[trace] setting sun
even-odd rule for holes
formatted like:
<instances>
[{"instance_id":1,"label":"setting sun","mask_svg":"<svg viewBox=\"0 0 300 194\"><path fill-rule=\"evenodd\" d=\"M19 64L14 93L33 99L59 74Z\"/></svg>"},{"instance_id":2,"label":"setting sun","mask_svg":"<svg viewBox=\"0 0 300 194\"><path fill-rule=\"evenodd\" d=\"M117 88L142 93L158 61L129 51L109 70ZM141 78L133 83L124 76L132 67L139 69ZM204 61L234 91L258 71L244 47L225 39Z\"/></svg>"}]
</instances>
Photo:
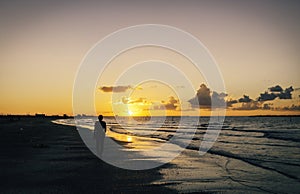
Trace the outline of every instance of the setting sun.
<instances>
[{"instance_id":1,"label":"setting sun","mask_svg":"<svg viewBox=\"0 0 300 194\"><path fill-rule=\"evenodd\" d=\"M127 142L131 142L132 141L132 137L131 136L127 136Z\"/></svg>"},{"instance_id":2,"label":"setting sun","mask_svg":"<svg viewBox=\"0 0 300 194\"><path fill-rule=\"evenodd\" d=\"M128 110L128 114L129 116L133 116L134 113L132 112L134 111Z\"/></svg>"}]
</instances>

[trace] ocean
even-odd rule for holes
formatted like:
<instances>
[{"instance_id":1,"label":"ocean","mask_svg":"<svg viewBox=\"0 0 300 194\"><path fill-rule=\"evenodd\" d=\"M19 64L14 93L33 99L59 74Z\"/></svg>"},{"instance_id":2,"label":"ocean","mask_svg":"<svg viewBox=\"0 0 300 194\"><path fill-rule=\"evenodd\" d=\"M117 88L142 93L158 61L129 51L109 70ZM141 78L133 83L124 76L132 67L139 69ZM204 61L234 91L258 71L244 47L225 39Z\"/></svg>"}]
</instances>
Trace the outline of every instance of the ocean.
<instances>
[{"instance_id":1,"label":"ocean","mask_svg":"<svg viewBox=\"0 0 300 194\"><path fill-rule=\"evenodd\" d=\"M226 117L223 124L217 122L209 123L209 117L121 117L108 117L104 119L107 123L107 127L109 130L108 137L115 139L124 150L130 152L136 151L145 158L154 160L161 161L161 164L168 162L160 171L164 178L153 183L153 184L162 185L178 190L180 192L195 192L199 191L216 192L223 192L280 193L300 193L300 117ZM216 128L221 128L213 134L218 134L210 149L204 154L199 154L199 148L207 132L216 130ZM83 117L76 120L77 126L88 129L92 131L94 127L95 117ZM153 149L166 143L167 142L173 146L158 155ZM53 122L66 125L75 125L74 119L61 119ZM174 150L179 150L178 153L174 154ZM132 156L130 160L136 160ZM165 161L165 156L169 156Z\"/></svg>"}]
</instances>

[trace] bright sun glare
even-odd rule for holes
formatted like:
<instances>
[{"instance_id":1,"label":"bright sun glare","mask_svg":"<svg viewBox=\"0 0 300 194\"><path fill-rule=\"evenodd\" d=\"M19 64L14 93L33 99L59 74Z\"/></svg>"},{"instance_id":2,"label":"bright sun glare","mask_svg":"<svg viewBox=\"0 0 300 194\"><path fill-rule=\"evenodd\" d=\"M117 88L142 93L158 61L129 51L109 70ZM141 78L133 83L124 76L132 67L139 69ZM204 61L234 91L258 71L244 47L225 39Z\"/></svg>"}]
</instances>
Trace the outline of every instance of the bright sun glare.
<instances>
[{"instance_id":1,"label":"bright sun glare","mask_svg":"<svg viewBox=\"0 0 300 194\"><path fill-rule=\"evenodd\" d=\"M127 141L130 142L132 141L132 137L131 136L127 136Z\"/></svg>"},{"instance_id":2,"label":"bright sun glare","mask_svg":"<svg viewBox=\"0 0 300 194\"><path fill-rule=\"evenodd\" d=\"M128 110L128 115L132 116L133 114L134 113L130 110Z\"/></svg>"}]
</instances>

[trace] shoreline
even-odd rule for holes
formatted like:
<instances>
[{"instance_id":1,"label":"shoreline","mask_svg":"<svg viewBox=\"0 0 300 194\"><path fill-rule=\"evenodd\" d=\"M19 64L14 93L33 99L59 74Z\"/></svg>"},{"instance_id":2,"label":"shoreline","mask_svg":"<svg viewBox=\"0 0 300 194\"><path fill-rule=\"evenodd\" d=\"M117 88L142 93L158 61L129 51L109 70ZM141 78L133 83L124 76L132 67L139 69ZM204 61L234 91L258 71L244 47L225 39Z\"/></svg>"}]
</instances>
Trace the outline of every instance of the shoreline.
<instances>
[{"instance_id":1,"label":"shoreline","mask_svg":"<svg viewBox=\"0 0 300 194\"><path fill-rule=\"evenodd\" d=\"M97 158L83 143L75 127L56 124L51 122L52 118L41 118L31 117L13 121L0 119L0 147L2 155L1 164L2 171L1 176L0 191L4 193L101 193L126 193L147 192L151 193L156 192L173 193L175 191L165 187L152 184L152 182L156 181L162 178L159 170L164 166L155 169L140 171L125 170L110 165Z\"/></svg>"},{"instance_id":2,"label":"shoreline","mask_svg":"<svg viewBox=\"0 0 300 194\"><path fill-rule=\"evenodd\" d=\"M44 114L39 116L35 115L31 115L15 114L3 114L5 115L0 115L0 123L2 119L3 120L7 120L14 121L24 119L36 118L45 119L50 119L54 120L63 119L72 119L76 118L73 116L63 115L65 116L57 115L44 115ZM291 115L238 115L240 116L225 115L225 117L249 117L300 117L300 114L295 114ZM174 116L170 115L167 117L175 117L173 118L182 117L197 117L201 118L220 117L218 116L200 116L202 115L196 116L188 116L190 115L182 116ZM119 116L117 117L132 118L147 118L150 116ZM80 116L80 118L87 118L96 117L98 116L89 115L85 115L87 116ZM107 118L116 118L116 116L104 116ZM151 116L154 117L162 117L160 116Z\"/></svg>"}]
</instances>

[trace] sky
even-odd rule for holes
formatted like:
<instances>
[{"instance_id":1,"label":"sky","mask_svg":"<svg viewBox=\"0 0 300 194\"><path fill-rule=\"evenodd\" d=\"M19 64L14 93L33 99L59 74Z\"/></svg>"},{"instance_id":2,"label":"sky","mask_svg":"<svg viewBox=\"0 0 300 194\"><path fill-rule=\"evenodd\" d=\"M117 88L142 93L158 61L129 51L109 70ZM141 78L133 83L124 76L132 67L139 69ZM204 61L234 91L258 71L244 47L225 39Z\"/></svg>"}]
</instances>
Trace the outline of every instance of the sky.
<instances>
[{"instance_id":1,"label":"sky","mask_svg":"<svg viewBox=\"0 0 300 194\"><path fill-rule=\"evenodd\" d=\"M300 46L300 3L296 1L150 1L48 1L27 0L29 1L0 1L0 86L1 90L0 105L0 114L33 114L37 113L54 114L73 114L72 105L72 93L77 71L87 52L100 40L117 30L138 24L160 24L173 26L191 34L202 42L214 58L222 74L226 90L225 94L210 88L203 76L197 76L189 61L175 52L167 49L152 47L138 48L129 50L112 60L107 69L99 77L95 90L95 102L96 112L108 115L118 114L123 115L173 114L198 115L200 108L203 114L209 114L210 108L205 100L207 96L227 103L227 115L284 114L299 114L299 95L300 81L299 72L300 58L299 54ZM161 82L153 80L141 82L142 78L151 75L155 76L158 71L165 80ZM124 69L145 59L157 59L154 61L138 65L124 73L120 71L122 64ZM186 70L187 76L182 75L171 66ZM116 92L111 88L119 86L124 92ZM195 99L200 100L200 107L195 105ZM172 65L163 64L158 60L162 60ZM260 97L263 92L267 92L267 96ZM282 90L272 88L278 85ZM288 90L292 85L293 91Z\"/></svg>"}]
</instances>

